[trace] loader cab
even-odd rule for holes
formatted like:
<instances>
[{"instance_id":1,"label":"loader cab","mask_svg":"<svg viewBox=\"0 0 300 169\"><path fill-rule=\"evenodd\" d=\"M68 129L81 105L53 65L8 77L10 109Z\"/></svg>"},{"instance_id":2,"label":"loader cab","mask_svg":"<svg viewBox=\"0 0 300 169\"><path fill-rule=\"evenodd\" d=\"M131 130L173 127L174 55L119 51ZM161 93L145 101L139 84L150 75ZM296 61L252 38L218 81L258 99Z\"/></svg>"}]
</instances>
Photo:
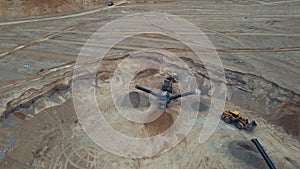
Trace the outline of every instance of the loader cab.
<instances>
[{"instance_id":1,"label":"loader cab","mask_svg":"<svg viewBox=\"0 0 300 169\"><path fill-rule=\"evenodd\" d=\"M240 113L238 111L234 111L230 113L234 116L232 117L238 118Z\"/></svg>"},{"instance_id":2,"label":"loader cab","mask_svg":"<svg viewBox=\"0 0 300 169\"><path fill-rule=\"evenodd\" d=\"M233 111L227 110L229 111L225 111L223 114L224 117L223 118L224 120L225 116L229 116L232 121L237 121L239 118L239 114L241 114L237 111Z\"/></svg>"}]
</instances>

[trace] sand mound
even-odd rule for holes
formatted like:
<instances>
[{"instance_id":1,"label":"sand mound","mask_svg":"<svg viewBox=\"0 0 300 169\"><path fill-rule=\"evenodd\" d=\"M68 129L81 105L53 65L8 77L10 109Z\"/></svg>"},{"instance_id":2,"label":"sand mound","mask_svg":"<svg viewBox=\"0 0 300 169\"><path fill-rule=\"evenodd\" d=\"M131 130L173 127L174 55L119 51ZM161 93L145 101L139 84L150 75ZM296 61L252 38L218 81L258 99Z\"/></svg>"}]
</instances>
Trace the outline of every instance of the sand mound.
<instances>
[{"instance_id":1,"label":"sand mound","mask_svg":"<svg viewBox=\"0 0 300 169\"><path fill-rule=\"evenodd\" d=\"M154 136L159 134L163 132L169 128L173 124L174 120L170 113L167 113L165 110L160 117L153 121L149 123L146 123L144 124L146 132L151 136Z\"/></svg>"},{"instance_id":2,"label":"sand mound","mask_svg":"<svg viewBox=\"0 0 300 169\"><path fill-rule=\"evenodd\" d=\"M276 124L283 127L289 135L290 134L291 134L297 137L298 140L300 140L300 129L299 131L300 125L300 120L299 116L300 106L300 101L296 102L298 103L290 103L284 104L284 105L277 108L274 113L269 116L268 118L274 122Z\"/></svg>"}]
</instances>

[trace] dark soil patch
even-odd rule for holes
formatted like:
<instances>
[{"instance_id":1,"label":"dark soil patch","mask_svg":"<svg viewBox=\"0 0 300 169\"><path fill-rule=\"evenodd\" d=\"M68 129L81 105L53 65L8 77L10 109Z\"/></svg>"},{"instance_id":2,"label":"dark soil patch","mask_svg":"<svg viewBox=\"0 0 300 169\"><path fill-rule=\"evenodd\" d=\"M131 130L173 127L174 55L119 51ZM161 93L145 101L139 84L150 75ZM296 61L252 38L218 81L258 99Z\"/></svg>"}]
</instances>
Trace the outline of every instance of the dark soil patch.
<instances>
[{"instance_id":1,"label":"dark soil patch","mask_svg":"<svg viewBox=\"0 0 300 169\"><path fill-rule=\"evenodd\" d=\"M148 69L143 70L136 75L133 80L144 78L155 74L159 73L159 70L157 69L150 68Z\"/></svg>"},{"instance_id":2,"label":"dark soil patch","mask_svg":"<svg viewBox=\"0 0 300 169\"><path fill-rule=\"evenodd\" d=\"M28 117L26 115L20 112L17 111L13 113L13 115L23 120L24 120Z\"/></svg>"},{"instance_id":3,"label":"dark soil patch","mask_svg":"<svg viewBox=\"0 0 300 169\"><path fill-rule=\"evenodd\" d=\"M242 161L248 165L251 165L256 168L260 168L263 169L268 168L268 167L265 162L261 155L256 148L254 144L249 141L236 141L238 140L229 142L228 147L229 152L236 158Z\"/></svg>"},{"instance_id":4,"label":"dark soil patch","mask_svg":"<svg viewBox=\"0 0 300 169\"><path fill-rule=\"evenodd\" d=\"M148 108L150 105L149 97L146 96L137 92L130 92L129 94L129 98L130 102L134 108Z\"/></svg>"},{"instance_id":5,"label":"dark soil patch","mask_svg":"<svg viewBox=\"0 0 300 169\"><path fill-rule=\"evenodd\" d=\"M289 135L290 134L296 136L297 139L300 140L300 118L299 114L300 108L300 100L299 102L293 103L288 103L281 106L276 109L275 113L268 117L265 118L268 119L272 121L276 124L283 127Z\"/></svg>"},{"instance_id":6,"label":"dark soil patch","mask_svg":"<svg viewBox=\"0 0 300 169\"><path fill-rule=\"evenodd\" d=\"M208 103L200 101L200 103L198 102L193 102L191 105L192 109L198 112L202 112L205 111L209 109L209 107Z\"/></svg>"},{"instance_id":7,"label":"dark soil patch","mask_svg":"<svg viewBox=\"0 0 300 169\"><path fill-rule=\"evenodd\" d=\"M154 136L159 134L163 132L169 128L173 124L174 120L172 116L168 113L165 110L160 117L153 121L149 123L145 123L144 125L147 132L150 136Z\"/></svg>"}]
</instances>

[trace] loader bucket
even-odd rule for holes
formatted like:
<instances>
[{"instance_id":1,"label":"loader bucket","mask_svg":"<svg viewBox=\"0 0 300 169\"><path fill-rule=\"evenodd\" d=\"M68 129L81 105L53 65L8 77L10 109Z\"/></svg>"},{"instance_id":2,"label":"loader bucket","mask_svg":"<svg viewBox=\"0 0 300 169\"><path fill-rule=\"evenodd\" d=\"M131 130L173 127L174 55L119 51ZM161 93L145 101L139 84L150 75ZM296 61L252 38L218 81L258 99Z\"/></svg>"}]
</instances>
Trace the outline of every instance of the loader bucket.
<instances>
[{"instance_id":1,"label":"loader bucket","mask_svg":"<svg viewBox=\"0 0 300 169\"><path fill-rule=\"evenodd\" d=\"M250 131L252 131L257 125L255 121L252 121L249 125L249 127L247 129Z\"/></svg>"}]
</instances>

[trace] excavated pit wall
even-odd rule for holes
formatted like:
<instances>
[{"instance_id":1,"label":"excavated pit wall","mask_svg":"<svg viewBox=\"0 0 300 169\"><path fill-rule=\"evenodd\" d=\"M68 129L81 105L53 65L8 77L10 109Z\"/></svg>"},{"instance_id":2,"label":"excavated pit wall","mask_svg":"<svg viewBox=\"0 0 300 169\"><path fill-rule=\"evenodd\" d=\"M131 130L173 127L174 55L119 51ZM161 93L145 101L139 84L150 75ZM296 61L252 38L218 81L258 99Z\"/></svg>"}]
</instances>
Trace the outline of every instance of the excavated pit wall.
<instances>
[{"instance_id":1,"label":"excavated pit wall","mask_svg":"<svg viewBox=\"0 0 300 169\"><path fill-rule=\"evenodd\" d=\"M300 111L300 95L296 93L292 90L284 88L275 83L268 80L260 76L252 74L233 71L227 69L225 72L227 87L227 101L233 103L246 110L249 110L254 116L259 117L259 116L264 118L273 124L281 126L287 133L295 136L299 141L300 135L299 127L300 121L298 112ZM190 66L196 69L195 72L198 78L197 81L202 94L209 95L211 88L208 75L203 65L195 62L188 58L180 58L187 62Z\"/></svg>"},{"instance_id":2,"label":"excavated pit wall","mask_svg":"<svg viewBox=\"0 0 300 169\"><path fill-rule=\"evenodd\" d=\"M299 95L291 90L283 88L273 82L267 80L260 76L233 71L229 70L225 70L227 85L227 101L234 103L244 109L252 111L252 114L256 117L262 117L274 124L281 126L288 133L295 136L299 141L299 116L297 113L300 109L300 99ZM70 87L71 83L72 68L66 71L60 70L65 73L62 73L64 83L57 83L57 79L51 84L56 84L50 88L44 88L48 91L42 93L33 89L30 89L19 96L19 98L14 98L6 104L6 108L4 112L2 112L2 117L6 117L11 114L15 113L21 118L23 113L27 118L27 116L31 117L46 108L56 106L61 104L71 96L71 91ZM200 63L196 62L189 58L180 58L185 61L194 71L197 78L197 82L202 94L209 96L211 92L211 88L209 78L204 66ZM110 71L101 71L97 73L97 75L99 81L107 83L114 73ZM127 57L128 54L117 59L108 59L108 61L113 62L121 60ZM80 78L89 78L90 75L86 74L81 76ZM20 98L28 98L26 99L18 99Z\"/></svg>"}]
</instances>

